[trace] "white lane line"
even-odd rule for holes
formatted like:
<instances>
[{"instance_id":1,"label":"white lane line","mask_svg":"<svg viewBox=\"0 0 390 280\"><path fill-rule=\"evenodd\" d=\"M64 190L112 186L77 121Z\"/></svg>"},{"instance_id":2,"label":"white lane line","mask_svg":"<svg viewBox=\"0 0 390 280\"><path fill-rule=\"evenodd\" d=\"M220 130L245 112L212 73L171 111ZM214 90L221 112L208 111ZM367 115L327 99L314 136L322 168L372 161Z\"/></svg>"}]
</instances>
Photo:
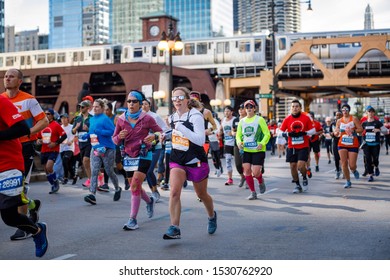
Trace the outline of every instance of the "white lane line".
<instances>
[{"instance_id":1,"label":"white lane line","mask_svg":"<svg viewBox=\"0 0 390 280\"><path fill-rule=\"evenodd\" d=\"M77 255L75 254L66 254L64 255L63 255L53 259L51 260L63 260L71 258Z\"/></svg>"}]
</instances>

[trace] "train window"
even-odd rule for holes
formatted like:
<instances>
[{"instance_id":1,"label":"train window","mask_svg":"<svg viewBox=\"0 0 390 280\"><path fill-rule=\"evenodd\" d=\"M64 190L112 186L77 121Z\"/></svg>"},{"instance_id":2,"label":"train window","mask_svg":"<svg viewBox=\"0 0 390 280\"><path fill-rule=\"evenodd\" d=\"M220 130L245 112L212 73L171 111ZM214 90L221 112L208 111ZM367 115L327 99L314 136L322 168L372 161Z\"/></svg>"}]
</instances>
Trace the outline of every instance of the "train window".
<instances>
[{"instance_id":1,"label":"train window","mask_svg":"<svg viewBox=\"0 0 390 280\"><path fill-rule=\"evenodd\" d=\"M336 45L339 47L337 48L347 48L351 47L351 44L349 43L340 43ZM351 36L348 34L341 34L336 37L340 38L348 38Z\"/></svg>"},{"instance_id":2,"label":"train window","mask_svg":"<svg viewBox=\"0 0 390 280\"><path fill-rule=\"evenodd\" d=\"M77 62L78 60L78 53L77 52L73 52L73 62Z\"/></svg>"},{"instance_id":3,"label":"train window","mask_svg":"<svg viewBox=\"0 0 390 280\"><path fill-rule=\"evenodd\" d=\"M0 67L3 67L3 57L0 57Z\"/></svg>"},{"instance_id":4,"label":"train window","mask_svg":"<svg viewBox=\"0 0 390 280\"><path fill-rule=\"evenodd\" d=\"M26 61L27 59L26 64L27 65L31 65L31 56L27 55L29 56L26 56Z\"/></svg>"},{"instance_id":5,"label":"train window","mask_svg":"<svg viewBox=\"0 0 390 280\"><path fill-rule=\"evenodd\" d=\"M55 53L49 53L47 57L48 64L49 63L55 63L55 59L56 57Z\"/></svg>"},{"instance_id":6,"label":"train window","mask_svg":"<svg viewBox=\"0 0 390 280\"><path fill-rule=\"evenodd\" d=\"M225 53L230 53L230 42L225 42Z\"/></svg>"},{"instance_id":7,"label":"train window","mask_svg":"<svg viewBox=\"0 0 390 280\"><path fill-rule=\"evenodd\" d=\"M184 54L187 55L194 55L195 53L195 44L193 43L186 43L184 46Z\"/></svg>"},{"instance_id":8,"label":"train window","mask_svg":"<svg viewBox=\"0 0 390 280\"><path fill-rule=\"evenodd\" d=\"M63 63L67 60L66 59L65 53L58 53L57 56L57 62L59 63Z\"/></svg>"},{"instance_id":9,"label":"train window","mask_svg":"<svg viewBox=\"0 0 390 280\"><path fill-rule=\"evenodd\" d=\"M6 66L13 66L14 64L14 57L6 57Z\"/></svg>"},{"instance_id":10,"label":"train window","mask_svg":"<svg viewBox=\"0 0 390 280\"><path fill-rule=\"evenodd\" d=\"M284 36L283 38L279 38L278 42L279 48L279 50L285 50L286 48L286 39Z\"/></svg>"},{"instance_id":11,"label":"train window","mask_svg":"<svg viewBox=\"0 0 390 280\"><path fill-rule=\"evenodd\" d=\"M107 50L106 48L105 53L106 58L104 59L109 60L110 60L110 56L111 58L110 54L110 50L108 48Z\"/></svg>"},{"instance_id":12,"label":"train window","mask_svg":"<svg viewBox=\"0 0 390 280\"><path fill-rule=\"evenodd\" d=\"M361 43L359 42L355 42L351 44L353 45L351 46L356 47L361 47ZM365 34L361 33L359 34L352 34L352 38L353 37L365 36Z\"/></svg>"},{"instance_id":13,"label":"train window","mask_svg":"<svg viewBox=\"0 0 390 280\"><path fill-rule=\"evenodd\" d=\"M38 54L37 57L37 63L40 64L45 64L46 62L46 55L44 54Z\"/></svg>"},{"instance_id":14,"label":"train window","mask_svg":"<svg viewBox=\"0 0 390 280\"><path fill-rule=\"evenodd\" d=\"M101 51L99 50L93 50L92 53L92 59L93 61L100 60L101 60Z\"/></svg>"},{"instance_id":15,"label":"train window","mask_svg":"<svg viewBox=\"0 0 390 280\"><path fill-rule=\"evenodd\" d=\"M254 45L255 47L255 52L261 52L262 50L262 40L260 39L255 39Z\"/></svg>"},{"instance_id":16,"label":"train window","mask_svg":"<svg viewBox=\"0 0 390 280\"><path fill-rule=\"evenodd\" d=\"M207 54L207 43L203 43L205 42L201 43L197 43L197 54Z\"/></svg>"},{"instance_id":17,"label":"train window","mask_svg":"<svg viewBox=\"0 0 390 280\"><path fill-rule=\"evenodd\" d=\"M183 54L183 50L173 50L173 55L176 56L181 56Z\"/></svg>"},{"instance_id":18,"label":"train window","mask_svg":"<svg viewBox=\"0 0 390 280\"><path fill-rule=\"evenodd\" d=\"M156 57L157 55L157 48L158 47L154 46L152 48L152 57Z\"/></svg>"},{"instance_id":19,"label":"train window","mask_svg":"<svg viewBox=\"0 0 390 280\"><path fill-rule=\"evenodd\" d=\"M248 41L239 41L238 44L239 52L250 52L250 42Z\"/></svg>"},{"instance_id":20,"label":"train window","mask_svg":"<svg viewBox=\"0 0 390 280\"><path fill-rule=\"evenodd\" d=\"M142 57L143 55L143 53L142 48L134 48L133 55L134 58L138 57Z\"/></svg>"},{"instance_id":21,"label":"train window","mask_svg":"<svg viewBox=\"0 0 390 280\"><path fill-rule=\"evenodd\" d=\"M218 42L217 45L217 54L219 54L223 53L224 43L222 42Z\"/></svg>"},{"instance_id":22,"label":"train window","mask_svg":"<svg viewBox=\"0 0 390 280\"><path fill-rule=\"evenodd\" d=\"M25 57L23 56L21 56L20 61L20 65L23 65L21 66L25 65Z\"/></svg>"},{"instance_id":23,"label":"train window","mask_svg":"<svg viewBox=\"0 0 390 280\"><path fill-rule=\"evenodd\" d=\"M390 41L387 41L386 44L386 49L389 50L390 50ZM2 59L1 61L1 66L2 64Z\"/></svg>"}]
</instances>

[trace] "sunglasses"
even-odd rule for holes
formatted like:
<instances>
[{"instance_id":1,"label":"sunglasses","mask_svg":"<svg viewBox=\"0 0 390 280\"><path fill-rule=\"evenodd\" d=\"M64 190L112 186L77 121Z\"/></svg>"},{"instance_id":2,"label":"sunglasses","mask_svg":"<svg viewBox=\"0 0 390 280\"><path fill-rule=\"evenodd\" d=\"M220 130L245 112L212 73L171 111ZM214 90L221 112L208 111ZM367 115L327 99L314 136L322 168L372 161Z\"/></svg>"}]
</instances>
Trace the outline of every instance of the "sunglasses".
<instances>
[{"instance_id":1,"label":"sunglasses","mask_svg":"<svg viewBox=\"0 0 390 280\"><path fill-rule=\"evenodd\" d=\"M171 100L174 101L181 101L185 99L185 96L183 95L179 95L181 96L172 96Z\"/></svg>"},{"instance_id":2,"label":"sunglasses","mask_svg":"<svg viewBox=\"0 0 390 280\"><path fill-rule=\"evenodd\" d=\"M84 106L80 106L81 109L84 109L86 107Z\"/></svg>"},{"instance_id":3,"label":"sunglasses","mask_svg":"<svg viewBox=\"0 0 390 280\"><path fill-rule=\"evenodd\" d=\"M252 105L246 105L245 108L247 109L251 109L256 108Z\"/></svg>"},{"instance_id":4,"label":"sunglasses","mask_svg":"<svg viewBox=\"0 0 390 280\"><path fill-rule=\"evenodd\" d=\"M139 103L139 100L136 99L132 100L130 99L126 101L128 102L126 103L130 103L128 104L133 103L134 104Z\"/></svg>"},{"instance_id":5,"label":"sunglasses","mask_svg":"<svg viewBox=\"0 0 390 280\"><path fill-rule=\"evenodd\" d=\"M340 111L344 111L349 112L349 109L348 108L344 108Z\"/></svg>"},{"instance_id":6,"label":"sunglasses","mask_svg":"<svg viewBox=\"0 0 390 280\"><path fill-rule=\"evenodd\" d=\"M44 113L47 115L53 115L50 113Z\"/></svg>"}]
</instances>

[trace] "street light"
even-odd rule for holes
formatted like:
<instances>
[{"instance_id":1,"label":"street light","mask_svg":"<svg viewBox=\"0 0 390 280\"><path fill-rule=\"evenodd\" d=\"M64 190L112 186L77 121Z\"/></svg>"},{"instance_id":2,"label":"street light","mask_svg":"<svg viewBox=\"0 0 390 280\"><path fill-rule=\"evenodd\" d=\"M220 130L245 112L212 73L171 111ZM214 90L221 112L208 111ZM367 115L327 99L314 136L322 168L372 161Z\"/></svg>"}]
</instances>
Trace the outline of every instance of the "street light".
<instances>
[{"instance_id":1,"label":"street light","mask_svg":"<svg viewBox=\"0 0 390 280\"><path fill-rule=\"evenodd\" d=\"M159 43L158 44L158 49L168 51L169 55L169 72L168 95L168 108L169 114L172 114L172 99L171 101L173 86L173 77L172 62L172 58L173 50L178 51L182 50L184 46L182 41L180 37L180 32L176 33L175 35L173 29L172 20L169 24L168 30L168 34L164 31L163 30L162 35Z\"/></svg>"},{"instance_id":2,"label":"street light","mask_svg":"<svg viewBox=\"0 0 390 280\"><path fill-rule=\"evenodd\" d=\"M273 94L273 119L277 120L276 119L277 98L277 92L279 91L278 84L278 80L276 74L276 44L275 35L278 31L278 26L276 22L275 24L275 7L280 7L285 5L283 4L279 5L275 4L275 0L271 0L273 1L270 3L271 9L271 15L272 31L271 35L272 43L272 74L273 78L272 83L271 90ZM307 9L308 11L312 11L311 2L311 0L307 0L309 1L301 1L300 3L308 4L308 8Z\"/></svg>"}]
</instances>

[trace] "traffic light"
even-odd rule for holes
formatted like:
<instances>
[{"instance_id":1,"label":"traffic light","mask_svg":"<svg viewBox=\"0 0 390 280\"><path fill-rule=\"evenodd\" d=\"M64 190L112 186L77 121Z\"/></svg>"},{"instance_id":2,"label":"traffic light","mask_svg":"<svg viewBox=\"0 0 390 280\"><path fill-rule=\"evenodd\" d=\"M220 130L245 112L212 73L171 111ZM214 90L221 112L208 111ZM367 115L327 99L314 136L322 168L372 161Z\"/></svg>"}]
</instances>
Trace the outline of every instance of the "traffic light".
<instances>
[{"instance_id":1,"label":"traffic light","mask_svg":"<svg viewBox=\"0 0 390 280\"><path fill-rule=\"evenodd\" d=\"M341 111L341 100L339 99L338 98L337 103L338 111Z\"/></svg>"}]
</instances>

